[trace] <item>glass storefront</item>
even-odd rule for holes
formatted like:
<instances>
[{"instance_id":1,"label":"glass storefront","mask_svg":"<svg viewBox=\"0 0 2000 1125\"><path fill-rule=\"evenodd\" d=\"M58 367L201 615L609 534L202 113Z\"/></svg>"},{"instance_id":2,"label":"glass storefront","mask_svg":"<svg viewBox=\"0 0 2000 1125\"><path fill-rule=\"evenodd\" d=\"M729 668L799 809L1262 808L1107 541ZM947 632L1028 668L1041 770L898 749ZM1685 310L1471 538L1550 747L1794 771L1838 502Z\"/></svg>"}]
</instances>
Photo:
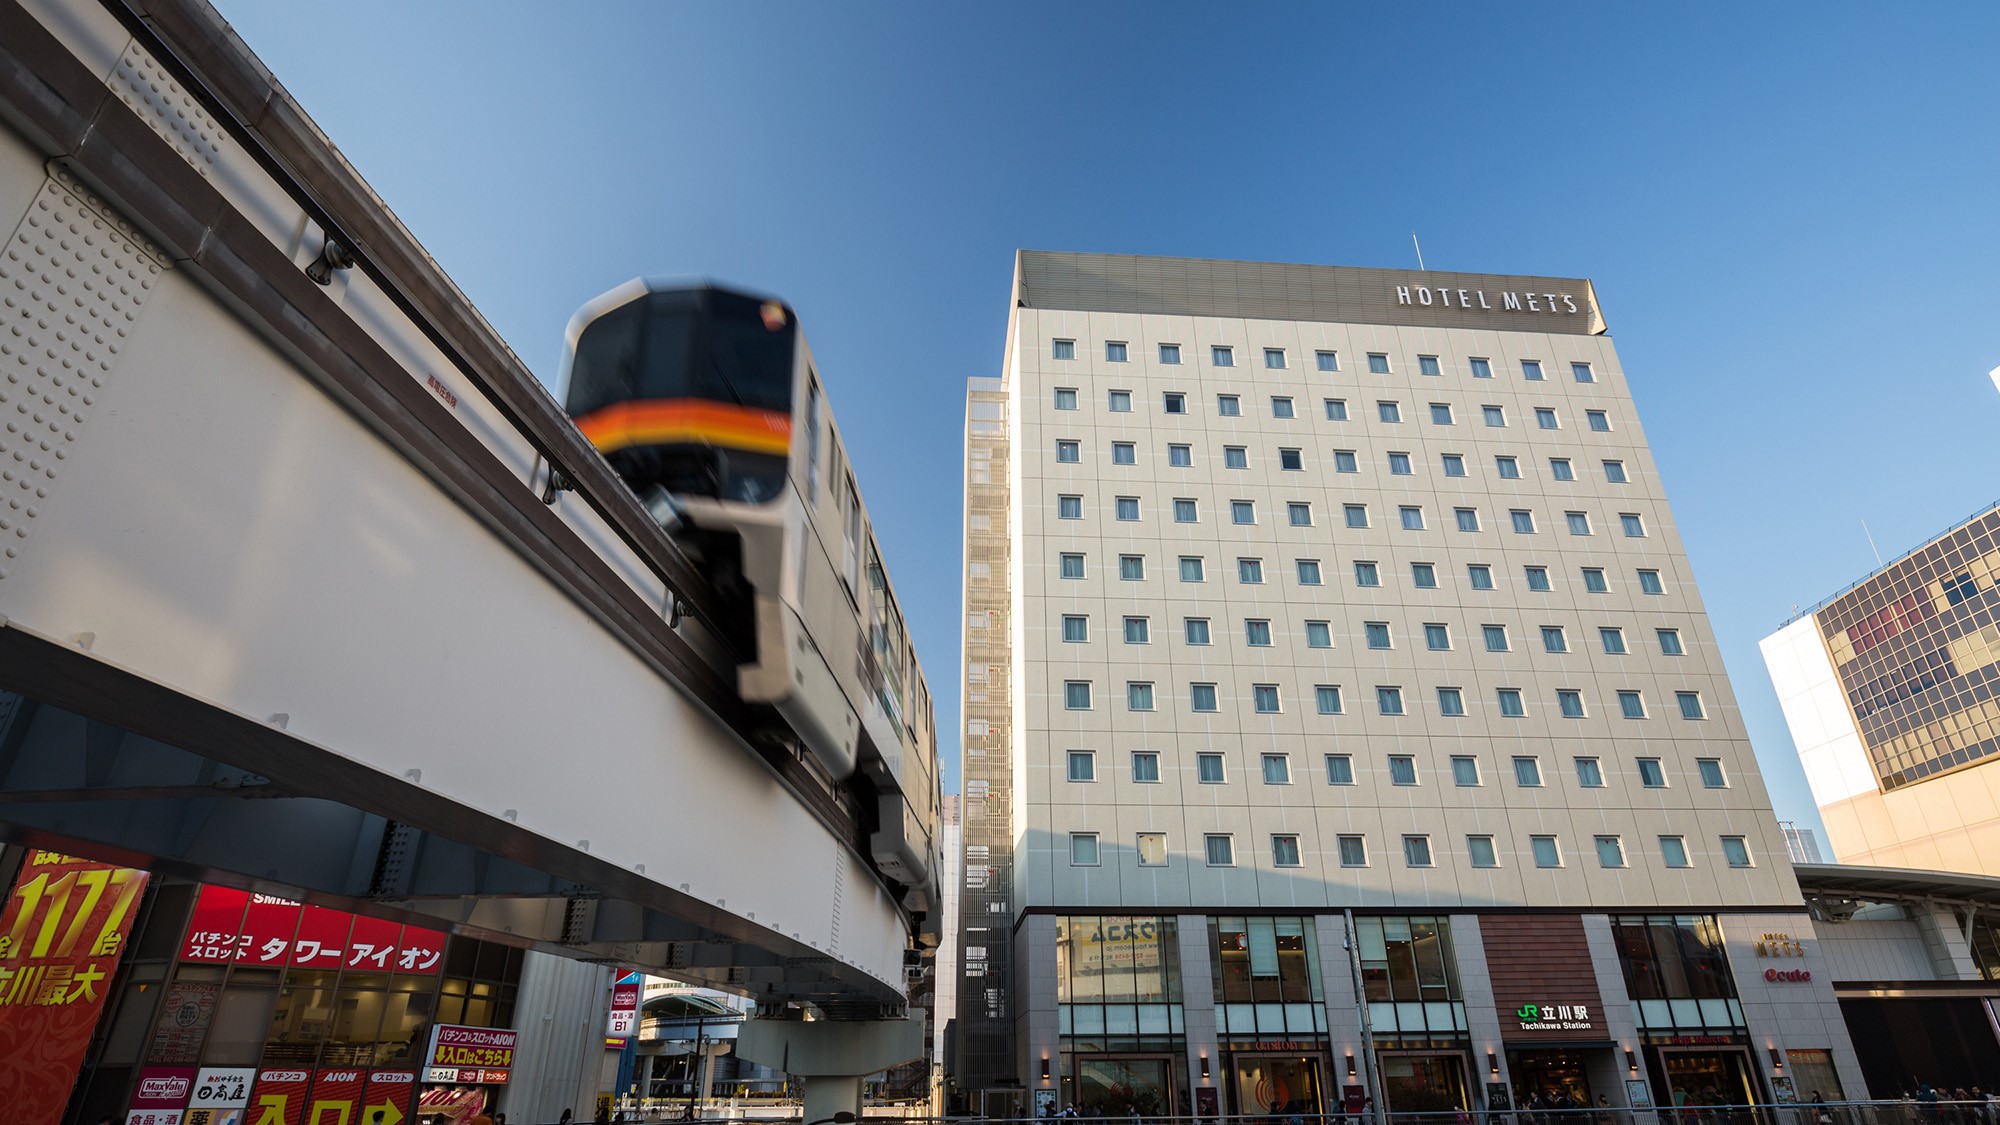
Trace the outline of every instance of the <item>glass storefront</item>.
<instances>
[{"instance_id":1,"label":"glass storefront","mask_svg":"<svg viewBox=\"0 0 2000 1125\"><path fill-rule=\"evenodd\" d=\"M1747 1049L1740 1047L1715 1049L1663 1047L1655 1049L1659 1064L1656 1073L1667 1089L1668 1099L1662 1103L1686 1110L1711 1106L1743 1106L1761 1103Z\"/></svg>"},{"instance_id":2,"label":"glass storefront","mask_svg":"<svg viewBox=\"0 0 2000 1125\"><path fill-rule=\"evenodd\" d=\"M1236 1052L1231 1055L1233 1111L1241 1115L1300 1116L1310 1120L1323 1112L1322 1073L1321 1058L1310 1055L1285 1055Z\"/></svg>"},{"instance_id":3,"label":"glass storefront","mask_svg":"<svg viewBox=\"0 0 2000 1125\"><path fill-rule=\"evenodd\" d=\"M1394 1114L1434 1113L1454 1115L1470 1108L1465 1072L1465 1055L1459 1052L1413 1052L1391 1051L1381 1053L1379 1062L1382 1072L1384 1110Z\"/></svg>"},{"instance_id":4,"label":"glass storefront","mask_svg":"<svg viewBox=\"0 0 2000 1125\"><path fill-rule=\"evenodd\" d=\"M1538 1095L1545 1105L1588 1107L1594 1104L1594 1093L1589 1081L1584 1048L1509 1049L1507 1055L1515 1107L1528 1107Z\"/></svg>"},{"instance_id":5,"label":"glass storefront","mask_svg":"<svg viewBox=\"0 0 2000 1125\"><path fill-rule=\"evenodd\" d=\"M1084 1117L1111 1117L1127 1119L1133 1116L1154 1117L1175 1113L1178 1102L1171 1058L1105 1057L1078 1056L1075 1066L1073 1103Z\"/></svg>"},{"instance_id":6,"label":"glass storefront","mask_svg":"<svg viewBox=\"0 0 2000 1125\"><path fill-rule=\"evenodd\" d=\"M1175 1060L1185 1052L1185 1033L1180 980L1178 922L1173 916L1063 916L1056 918L1058 1027L1062 1045L1058 1069L1064 1086L1059 1102L1090 1115L1127 1117L1187 1112L1187 1096L1176 1084Z\"/></svg>"}]
</instances>

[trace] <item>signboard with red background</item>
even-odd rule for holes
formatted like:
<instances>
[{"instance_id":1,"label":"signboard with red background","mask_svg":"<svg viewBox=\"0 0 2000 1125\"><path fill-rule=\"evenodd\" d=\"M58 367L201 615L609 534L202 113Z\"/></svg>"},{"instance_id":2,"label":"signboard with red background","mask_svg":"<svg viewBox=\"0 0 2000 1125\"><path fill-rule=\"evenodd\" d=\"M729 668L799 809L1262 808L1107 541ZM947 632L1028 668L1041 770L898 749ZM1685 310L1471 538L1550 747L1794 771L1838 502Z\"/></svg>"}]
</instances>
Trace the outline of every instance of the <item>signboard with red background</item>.
<instances>
[{"instance_id":1,"label":"signboard with red background","mask_svg":"<svg viewBox=\"0 0 2000 1125\"><path fill-rule=\"evenodd\" d=\"M8 1091L7 1118L10 1125L56 1125L61 1119L93 1031L106 1006L106 997L148 877L146 872L73 858L52 851L31 851L0 914L0 1090Z\"/></svg>"},{"instance_id":2,"label":"signboard with red background","mask_svg":"<svg viewBox=\"0 0 2000 1125\"><path fill-rule=\"evenodd\" d=\"M446 934L435 931L260 894L214 886L202 887L179 959L210 963L236 961L252 965L430 974L439 972Z\"/></svg>"}]
</instances>

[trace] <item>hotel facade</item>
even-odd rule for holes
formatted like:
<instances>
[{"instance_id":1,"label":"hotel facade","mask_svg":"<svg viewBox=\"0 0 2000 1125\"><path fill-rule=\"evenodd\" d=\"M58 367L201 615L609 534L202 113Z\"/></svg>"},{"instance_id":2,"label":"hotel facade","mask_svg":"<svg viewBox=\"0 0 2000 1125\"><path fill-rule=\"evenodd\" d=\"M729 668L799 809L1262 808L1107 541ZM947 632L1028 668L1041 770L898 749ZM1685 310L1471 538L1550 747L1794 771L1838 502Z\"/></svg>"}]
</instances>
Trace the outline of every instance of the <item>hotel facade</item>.
<instances>
[{"instance_id":1,"label":"hotel facade","mask_svg":"<svg viewBox=\"0 0 2000 1125\"><path fill-rule=\"evenodd\" d=\"M983 1112L1240 1113L1493 1109L1560 1092L1594 1105L1866 1096L1840 1010L1603 314L1588 280L1022 251L1017 259L1001 376L970 381L967 410L964 833L956 1088L967 1106Z\"/></svg>"}]
</instances>

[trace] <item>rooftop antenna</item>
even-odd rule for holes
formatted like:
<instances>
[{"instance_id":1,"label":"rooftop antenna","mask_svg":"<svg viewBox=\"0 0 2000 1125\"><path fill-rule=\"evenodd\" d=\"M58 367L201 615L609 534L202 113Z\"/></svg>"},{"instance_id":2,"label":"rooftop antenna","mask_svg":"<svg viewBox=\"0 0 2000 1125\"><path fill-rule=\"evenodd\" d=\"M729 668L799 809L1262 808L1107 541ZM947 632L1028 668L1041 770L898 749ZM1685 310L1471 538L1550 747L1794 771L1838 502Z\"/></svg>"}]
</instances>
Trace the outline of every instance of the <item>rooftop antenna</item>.
<instances>
[{"instance_id":1,"label":"rooftop antenna","mask_svg":"<svg viewBox=\"0 0 2000 1125\"><path fill-rule=\"evenodd\" d=\"M1879 568L1884 565L1879 550L1874 541L1864 518L1860 521L1875 557Z\"/></svg>"},{"instance_id":2,"label":"rooftop antenna","mask_svg":"<svg viewBox=\"0 0 2000 1125\"><path fill-rule=\"evenodd\" d=\"M1420 271L1425 270L1422 256L1420 243L1414 229L1411 233ZM1996 376L1996 384L2000 384L2000 376Z\"/></svg>"}]
</instances>

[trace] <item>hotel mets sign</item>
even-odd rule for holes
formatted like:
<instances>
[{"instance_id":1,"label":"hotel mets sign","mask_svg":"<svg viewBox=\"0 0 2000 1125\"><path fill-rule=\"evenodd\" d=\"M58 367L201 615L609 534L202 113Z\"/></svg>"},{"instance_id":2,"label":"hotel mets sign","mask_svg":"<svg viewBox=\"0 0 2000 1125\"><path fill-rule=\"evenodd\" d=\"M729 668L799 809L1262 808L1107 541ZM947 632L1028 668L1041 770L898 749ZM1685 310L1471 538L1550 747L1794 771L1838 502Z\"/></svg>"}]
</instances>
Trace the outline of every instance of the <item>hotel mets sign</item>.
<instances>
[{"instance_id":1,"label":"hotel mets sign","mask_svg":"<svg viewBox=\"0 0 2000 1125\"><path fill-rule=\"evenodd\" d=\"M1518 291L1514 290L1495 291L1490 297L1484 288L1462 288L1398 285L1393 288L1398 306L1438 306L1452 308L1563 315L1577 315L1583 312L1575 296L1569 293Z\"/></svg>"}]
</instances>

